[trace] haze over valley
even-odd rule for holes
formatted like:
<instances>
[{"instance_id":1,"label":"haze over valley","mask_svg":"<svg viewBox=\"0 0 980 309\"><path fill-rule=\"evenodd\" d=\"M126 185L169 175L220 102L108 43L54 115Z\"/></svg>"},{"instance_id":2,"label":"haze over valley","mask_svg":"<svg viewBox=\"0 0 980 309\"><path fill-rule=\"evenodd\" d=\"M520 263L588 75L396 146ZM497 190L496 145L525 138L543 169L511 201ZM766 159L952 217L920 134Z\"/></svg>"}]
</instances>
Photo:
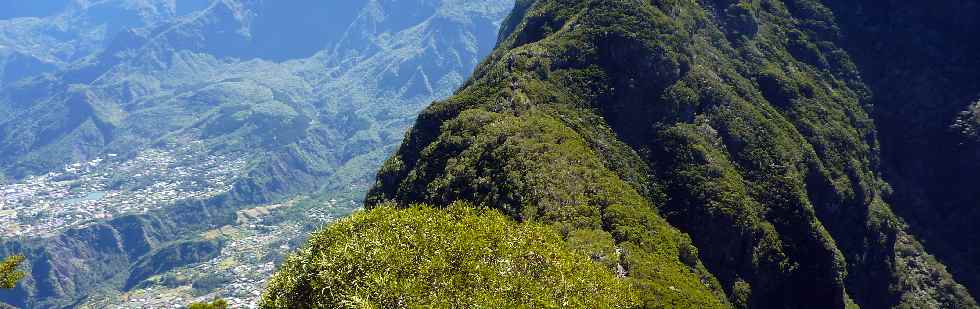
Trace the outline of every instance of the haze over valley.
<instances>
[{"instance_id":1,"label":"haze over valley","mask_svg":"<svg viewBox=\"0 0 980 309\"><path fill-rule=\"evenodd\" d=\"M495 44L497 28L514 3L505 0L483 1L334 1L176 0L44 1L0 1L0 154L0 255L26 254L28 276L14 291L0 293L0 301L27 308L137 304L155 294L149 307L181 305L223 296L236 307L254 306L266 280L286 253L296 248L312 229L359 208L380 164L393 151L419 111L430 102L451 95ZM266 207L269 211L239 212Z\"/></svg>"}]
</instances>

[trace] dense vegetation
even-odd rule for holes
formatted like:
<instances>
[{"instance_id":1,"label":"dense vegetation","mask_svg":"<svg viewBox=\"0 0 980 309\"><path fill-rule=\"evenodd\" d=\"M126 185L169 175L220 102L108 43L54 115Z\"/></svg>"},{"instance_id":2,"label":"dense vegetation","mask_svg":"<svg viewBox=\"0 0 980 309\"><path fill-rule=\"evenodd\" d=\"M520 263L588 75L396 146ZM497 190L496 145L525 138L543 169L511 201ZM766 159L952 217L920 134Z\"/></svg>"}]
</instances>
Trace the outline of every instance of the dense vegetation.
<instances>
[{"instance_id":1,"label":"dense vegetation","mask_svg":"<svg viewBox=\"0 0 980 309\"><path fill-rule=\"evenodd\" d=\"M675 291L683 299L742 308L839 307L976 308L975 300L926 249L890 203L894 188L883 178L881 152L874 117L874 76L865 77L851 56L855 47L843 33L880 21L872 18L864 23L837 22L834 10L848 5L833 1L717 0L711 1L541 0L520 1L503 28L497 50L478 68L473 78L451 99L435 103L422 113L397 153L383 167L367 199L370 206L391 202L404 206L419 203L441 205L460 200L500 210L515 220L550 225L570 244L618 252L630 281L649 307L674 300L666 291ZM948 109L968 111L949 115L968 125L975 120L966 104ZM910 9L894 2L888 6L863 9L890 12ZM976 261L951 264L968 274Z\"/></svg>"},{"instance_id":2,"label":"dense vegetation","mask_svg":"<svg viewBox=\"0 0 980 309\"><path fill-rule=\"evenodd\" d=\"M229 307L228 302L222 299L216 299L210 302L193 303L187 306L187 309L226 309Z\"/></svg>"},{"instance_id":3,"label":"dense vegetation","mask_svg":"<svg viewBox=\"0 0 980 309\"><path fill-rule=\"evenodd\" d=\"M369 210L316 234L305 248L289 258L263 298L265 307L407 306L790 308L978 308L980 278L980 101L980 6L977 1L769 0L519 0L501 29L496 49L453 96L430 106L419 117L396 153L384 164L366 201ZM432 98L448 96L493 39L487 28L509 2L457 0L299 1L288 7L276 1L80 1L54 19L51 6L3 17L34 16L0 23L0 182L11 181L109 152L126 154L179 139L202 139L211 153L249 153L249 170L230 193L205 201L186 202L156 213L119 218L45 240L0 243L0 254L28 254L27 281L3 297L24 306L55 307L69 306L95 289L80 283L97 282L109 288L132 287L179 264L211 258L221 243L176 240L234 220L234 208L304 192L363 189L365 175L394 147L412 115ZM14 271L19 260L0 263L0 283L11 286L24 274ZM107 24L97 18L115 10L128 17ZM218 301L194 306L219 307Z\"/></svg>"},{"instance_id":4,"label":"dense vegetation","mask_svg":"<svg viewBox=\"0 0 980 309\"><path fill-rule=\"evenodd\" d=\"M164 246L147 254L133 265L123 290L129 290L146 279L154 275L159 274L180 266L200 262L208 261L218 256L222 246L221 242L217 240L203 240L199 241L182 241Z\"/></svg>"},{"instance_id":5,"label":"dense vegetation","mask_svg":"<svg viewBox=\"0 0 980 309\"><path fill-rule=\"evenodd\" d=\"M26 275L17 269L24 260L24 256L11 256L4 259L0 264L0 289L11 289L15 287L18 281L19 281Z\"/></svg>"},{"instance_id":6,"label":"dense vegetation","mask_svg":"<svg viewBox=\"0 0 980 309\"><path fill-rule=\"evenodd\" d=\"M445 211L421 205L399 210L382 205L370 211L358 213L313 235L308 246L289 258L281 270L271 281L262 303L264 308L315 308L338 307L363 308L448 307L478 307L501 308L523 307L544 308L575 307L634 307L638 305L636 293L610 270L591 262L588 249L567 246L553 229L536 224L516 223L494 210L476 210L469 204L457 203L449 205Z\"/></svg>"},{"instance_id":7,"label":"dense vegetation","mask_svg":"<svg viewBox=\"0 0 980 309\"><path fill-rule=\"evenodd\" d=\"M980 125L980 103L980 57L980 39L980 10L976 1L950 1L938 3L913 1L887 4L887 9L867 9L874 6L858 1L826 1L842 26L843 45L848 51L874 95L869 102L874 106L873 116L878 128L881 143L882 173L893 189L887 199L899 215L909 223L911 231L945 264L958 280L972 290L974 297L980 296L980 226L980 192L976 186L980 179L980 140L977 129Z\"/></svg>"}]
</instances>

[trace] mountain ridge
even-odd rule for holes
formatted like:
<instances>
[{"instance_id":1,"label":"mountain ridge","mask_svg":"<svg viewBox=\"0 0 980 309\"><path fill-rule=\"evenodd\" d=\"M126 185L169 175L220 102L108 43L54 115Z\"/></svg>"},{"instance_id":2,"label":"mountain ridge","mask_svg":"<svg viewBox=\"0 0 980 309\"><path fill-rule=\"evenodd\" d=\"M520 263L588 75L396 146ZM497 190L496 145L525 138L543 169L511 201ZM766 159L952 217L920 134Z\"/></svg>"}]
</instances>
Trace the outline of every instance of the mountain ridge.
<instances>
[{"instance_id":1,"label":"mountain ridge","mask_svg":"<svg viewBox=\"0 0 980 309\"><path fill-rule=\"evenodd\" d=\"M535 157L498 157L513 151L511 141L568 129L585 139L595 158L637 191L671 224L691 237L707 270L721 282L728 300L736 307L949 307L976 308L974 298L918 240L914 232L886 201L892 194L882 175L880 150L871 105L874 96L845 47L842 33L853 25L837 23L833 10L845 5L834 1L673 1L649 3L634 1L540 1L520 1L503 28L497 49L453 98L435 103L422 113L397 153L383 167L367 199L368 206L385 203L445 205L460 200L501 210L519 221L554 221L526 213L526 208L552 207L555 192L582 192L583 196L564 202L586 208L605 208L600 192L579 187L574 181L528 182L525 176L564 179L559 170L577 171L576 164L540 170ZM563 125L543 127L539 133L524 132L510 118L536 123L548 118ZM560 151L564 147L541 140L519 147L517 151ZM895 3L889 9L904 10L908 7Z\"/></svg>"},{"instance_id":2,"label":"mountain ridge","mask_svg":"<svg viewBox=\"0 0 980 309\"><path fill-rule=\"evenodd\" d=\"M146 305L164 297L257 297L258 290L222 291L232 281L252 289L266 281L254 278L282 263L260 306L312 306L509 305L738 308L976 308L980 287L977 180L980 175L980 41L980 4L973 0L938 3L824 0L369 0L358 2L243 0L75 0L59 11L50 6L15 14L0 22L0 187L19 208L12 212L0 203L1 230L20 236L0 240L0 256L26 254L28 279L0 299L22 307ZM120 212L71 213L119 194L166 193L119 203ZM307 244L288 258L280 253L305 240L304 233L354 211L362 194L367 209L311 235ZM42 209L41 200L61 194L60 207ZM235 246L255 247L255 255L230 256ZM583 290L596 291L598 298L580 298ZM64 215L72 224L59 224L54 215ZM55 189L32 194L34 186ZM184 177L191 170L208 177Z\"/></svg>"}]
</instances>

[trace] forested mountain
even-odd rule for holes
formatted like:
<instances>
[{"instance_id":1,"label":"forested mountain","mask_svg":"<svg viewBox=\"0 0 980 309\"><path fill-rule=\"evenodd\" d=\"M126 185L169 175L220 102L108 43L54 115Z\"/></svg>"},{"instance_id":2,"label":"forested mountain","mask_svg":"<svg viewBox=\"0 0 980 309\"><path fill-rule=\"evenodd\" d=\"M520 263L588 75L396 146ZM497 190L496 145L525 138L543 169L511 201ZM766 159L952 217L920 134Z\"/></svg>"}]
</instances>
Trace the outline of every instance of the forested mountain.
<instances>
[{"instance_id":1,"label":"forested mountain","mask_svg":"<svg viewBox=\"0 0 980 309\"><path fill-rule=\"evenodd\" d=\"M427 270L440 267L443 249L421 251L416 272L403 270L399 254L378 247L360 259L345 260L356 274L335 273L330 254L353 254L330 247L345 242L393 243L389 248L426 248L435 240L421 236L455 227L420 227L420 234L372 234L376 225L404 224L408 215L391 207L447 206L452 214L460 203L498 210L519 225L550 226L578 254L553 265L590 258L633 287L608 305L683 308L977 308L980 283L977 229L980 146L977 139L980 62L980 3L974 1L698 0L523 0L502 26L498 47L451 99L435 102L421 114L397 152L383 166L367 199L368 213L316 235L284 268L266 294L266 305L315 304L324 298L395 307L404 306L392 294L420 303L442 304L424 296L444 291L456 303L498 304L514 294L502 291L502 300L483 299L481 291L498 289L496 278L475 276L462 287L476 291L461 293L456 285L412 285L414 276L432 276ZM506 243L487 245L485 264L473 264L465 273L489 267L505 273L512 264ZM516 302L533 306L549 299L565 305L586 304L565 295L529 292ZM329 289L339 277L379 289ZM548 271L526 273L527 278L547 279ZM378 273L391 274L380 281L369 281ZM446 242L468 242L465 235Z\"/></svg>"},{"instance_id":2,"label":"forested mountain","mask_svg":"<svg viewBox=\"0 0 980 309\"><path fill-rule=\"evenodd\" d=\"M762 308L978 308L980 281L980 56L980 2L973 0L924 1L818 0L557 0L292 0L0 0L0 257L24 255L25 278L15 289L0 291L0 301L27 308L162 306L223 298L237 308L256 303L273 308L330 306Z\"/></svg>"},{"instance_id":3,"label":"forested mountain","mask_svg":"<svg viewBox=\"0 0 980 309\"><path fill-rule=\"evenodd\" d=\"M6 192L0 211L3 235L0 256L26 253L28 278L13 292L0 292L0 300L22 307L41 308L85 305L94 298L143 287L170 270L217 257L229 242L200 234L253 217L239 210L310 196L342 200L349 212L351 198L359 202L384 158L394 150L419 110L433 100L448 97L495 46L497 29L514 2L505 0L381 0L347 1L198 0L4 1L0 1L0 138L0 192Z\"/></svg>"}]
</instances>

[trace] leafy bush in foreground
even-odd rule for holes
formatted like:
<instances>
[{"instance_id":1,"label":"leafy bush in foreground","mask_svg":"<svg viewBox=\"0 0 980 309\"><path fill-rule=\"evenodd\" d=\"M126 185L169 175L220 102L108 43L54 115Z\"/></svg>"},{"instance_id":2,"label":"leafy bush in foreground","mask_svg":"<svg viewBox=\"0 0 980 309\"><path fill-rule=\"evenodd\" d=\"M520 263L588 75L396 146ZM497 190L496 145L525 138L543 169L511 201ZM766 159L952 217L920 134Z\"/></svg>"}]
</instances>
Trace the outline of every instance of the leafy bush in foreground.
<instances>
[{"instance_id":1,"label":"leafy bush in foreground","mask_svg":"<svg viewBox=\"0 0 980 309\"><path fill-rule=\"evenodd\" d=\"M209 303L207 302L198 303L194 303L188 306L188 309L225 309L230 308L226 300L220 299L215 299L214 301Z\"/></svg>"},{"instance_id":2,"label":"leafy bush in foreground","mask_svg":"<svg viewBox=\"0 0 980 309\"><path fill-rule=\"evenodd\" d=\"M456 203L444 211L421 206L400 210L385 206L357 214L313 235L307 246L289 258L270 283L261 303L264 308L357 307L396 307L419 306L452 307L476 306L499 307L636 307L638 303L627 282L618 278L605 268L567 247L557 232L541 225L515 222L495 211L476 210L462 203Z\"/></svg>"}]
</instances>

